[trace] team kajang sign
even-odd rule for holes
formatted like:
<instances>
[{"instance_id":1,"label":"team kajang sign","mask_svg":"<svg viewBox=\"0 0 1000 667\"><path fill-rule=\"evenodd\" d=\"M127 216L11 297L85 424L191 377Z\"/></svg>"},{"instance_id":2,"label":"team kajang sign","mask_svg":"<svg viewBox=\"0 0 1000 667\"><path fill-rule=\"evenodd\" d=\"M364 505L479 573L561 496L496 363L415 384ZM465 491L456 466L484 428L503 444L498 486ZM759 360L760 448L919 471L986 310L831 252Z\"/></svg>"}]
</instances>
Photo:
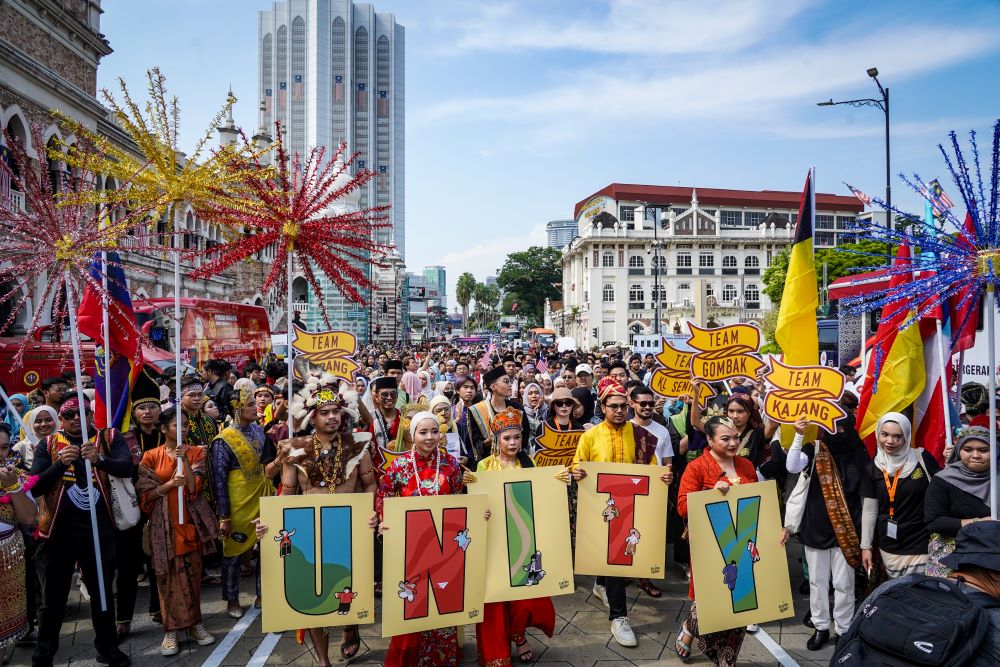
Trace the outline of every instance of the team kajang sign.
<instances>
[{"instance_id":1,"label":"team kajang sign","mask_svg":"<svg viewBox=\"0 0 1000 667\"><path fill-rule=\"evenodd\" d=\"M766 366L756 355L761 343L760 330L750 324L738 324L709 329L701 328L689 323L691 334L689 345L697 351L690 359L691 375L695 378L710 382L727 380L734 377L743 377L755 381L758 372Z\"/></svg>"},{"instance_id":2,"label":"team kajang sign","mask_svg":"<svg viewBox=\"0 0 1000 667\"><path fill-rule=\"evenodd\" d=\"M291 345L301 358L335 376L349 382L353 382L354 374L361 366L351 357L357 350L357 339L355 335L345 331L332 330L315 333L308 332L293 325L294 337Z\"/></svg>"},{"instance_id":3,"label":"team kajang sign","mask_svg":"<svg viewBox=\"0 0 1000 667\"><path fill-rule=\"evenodd\" d=\"M765 412L768 417L780 423L788 424L793 423L802 417L832 433L836 431L835 422L847 414L837 403L844 393L845 377L839 370L824 366L795 367L786 365L772 358L772 367L763 378L773 387L767 394L765 400Z\"/></svg>"}]
</instances>

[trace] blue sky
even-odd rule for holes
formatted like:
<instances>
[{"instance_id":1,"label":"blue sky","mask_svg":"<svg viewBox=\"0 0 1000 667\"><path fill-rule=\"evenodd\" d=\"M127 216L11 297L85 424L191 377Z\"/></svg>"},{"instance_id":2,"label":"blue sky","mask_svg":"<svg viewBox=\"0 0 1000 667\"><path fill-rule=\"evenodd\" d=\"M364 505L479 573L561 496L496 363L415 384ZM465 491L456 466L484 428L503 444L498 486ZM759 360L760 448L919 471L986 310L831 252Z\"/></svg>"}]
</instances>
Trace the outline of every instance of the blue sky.
<instances>
[{"instance_id":1,"label":"blue sky","mask_svg":"<svg viewBox=\"0 0 1000 667\"><path fill-rule=\"evenodd\" d=\"M986 1L961 3L758 0L545 0L380 0L374 4L406 27L407 123L407 265L413 271L434 263L446 265L451 287L460 272L471 271L481 280L499 268L508 252L544 242L545 221L571 217L574 204L612 181L731 188L800 190L808 167L816 166L819 191L845 193L844 180L875 196L884 193L883 115L871 108L817 107L816 101L878 95L865 70L874 64L892 95L893 198L914 208L919 202L894 175L902 171L930 178L947 175L935 145L953 131L978 130L985 152L992 122L1000 116L1000 5ZM185 143L191 145L223 101L230 84L238 98L236 121L253 130L257 125L257 10L271 6L262 0L105 0L102 29L116 51L100 65L99 84L110 87L122 75L134 90L143 85L145 68L159 65L182 104Z\"/></svg>"}]
</instances>

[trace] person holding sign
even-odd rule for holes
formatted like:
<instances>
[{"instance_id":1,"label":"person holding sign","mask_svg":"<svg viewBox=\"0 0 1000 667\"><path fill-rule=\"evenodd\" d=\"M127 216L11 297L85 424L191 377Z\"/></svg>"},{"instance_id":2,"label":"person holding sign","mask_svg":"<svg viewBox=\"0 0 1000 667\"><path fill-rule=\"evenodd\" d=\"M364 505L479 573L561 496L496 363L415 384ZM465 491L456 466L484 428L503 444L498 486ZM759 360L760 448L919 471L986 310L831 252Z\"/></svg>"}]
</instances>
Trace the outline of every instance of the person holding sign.
<instances>
[{"instance_id":1,"label":"person holding sign","mask_svg":"<svg viewBox=\"0 0 1000 667\"><path fill-rule=\"evenodd\" d=\"M354 427L360 416L357 402L351 403L337 391L336 379L328 374L310 381L304 389L294 396L291 405L292 413L304 423L313 425L313 435L280 441L279 446L289 454L281 472L281 495L351 493L374 493L377 486L377 477L368 447L371 437L368 432L354 433ZM329 635L324 627L308 629L320 667L331 665L328 655ZM360 647L360 636L356 625L344 626L340 650L343 660L349 660L356 655Z\"/></svg>"},{"instance_id":2,"label":"person holding sign","mask_svg":"<svg viewBox=\"0 0 1000 667\"><path fill-rule=\"evenodd\" d=\"M688 494L712 489L716 489L725 494L731 486L759 481L754 463L739 454L742 448L739 429L732 418L716 416L709 419L704 426L708 444L705 452L688 465L681 479L678 495L678 512L682 518L688 519ZM701 635L698 630L697 603L693 572L689 585L689 599L693 600L689 614L682 624L675 641L675 650L682 661L690 658L692 639L697 638L699 648L714 664L727 667L735 664L746 633L745 627ZM719 574L728 580L735 581L736 572L732 568ZM780 539L781 545L787 541L788 532L783 530Z\"/></svg>"},{"instance_id":3,"label":"person holding sign","mask_svg":"<svg viewBox=\"0 0 1000 667\"><path fill-rule=\"evenodd\" d=\"M604 421L581 435L573 463L569 468L572 478L578 481L586 477L586 471L581 464L589 461L619 463L658 465L655 453L657 439L648 431L629 422L627 417L628 401L624 387L614 377L606 377L598 384L598 396L604 415ZM616 577L597 577L593 593L608 605L612 632L615 639L622 646L633 647L638 644L628 619L625 592L627 579ZM669 485L673 479L671 467L667 466L660 478L663 483Z\"/></svg>"},{"instance_id":4,"label":"person holding sign","mask_svg":"<svg viewBox=\"0 0 1000 667\"><path fill-rule=\"evenodd\" d=\"M581 431L585 428L584 424L572 416L575 409L582 406L578 399L567 388L558 388L551 392L548 415L535 434L536 441L544 435L546 424L552 431L563 432ZM568 489L569 516L571 536L571 546L575 554L576 534L576 520L578 499L576 483L571 480Z\"/></svg>"},{"instance_id":5,"label":"person holding sign","mask_svg":"<svg viewBox=\"0 0 1000 667\"><path fill-rule=\"evenodd\" d=\"M379 519L383 516L383 504L386 497L409 497L431 495L460 494L463 489L463 475L459 461L439 448L441 437L439 419L432 412L417 413L410 421L409 431L413 444L412 449L393 460L382 478L376 494L376 512ZM456 627L451 627L393 636L383 664L390 667L408 667L415 665L457 666L460 658ZM383 523L379 523L378 530L380 535L390 528Z\"/></svg>"},{"instance_id":6,"label":"person holding sign","mask_svg":"<svg viewBox=\"0 0 1000 667\"><path fill-rule=\"evenodd\" d=\"M555 618L554 608L550 598L543 597L526 600L487 603L484 608L483 621L476 626L479 660L482 665L511 665L510 642L514 642L520 662L532 662L534 656L525 636L526 627L536 627L551 637L554 630ZM493 453L479 462L477 470L482 472L534 467L532 459L523 448L521 438L522 412L509 407L494 417L490 426L493 438Z\"/></svg>"}]
</instances>

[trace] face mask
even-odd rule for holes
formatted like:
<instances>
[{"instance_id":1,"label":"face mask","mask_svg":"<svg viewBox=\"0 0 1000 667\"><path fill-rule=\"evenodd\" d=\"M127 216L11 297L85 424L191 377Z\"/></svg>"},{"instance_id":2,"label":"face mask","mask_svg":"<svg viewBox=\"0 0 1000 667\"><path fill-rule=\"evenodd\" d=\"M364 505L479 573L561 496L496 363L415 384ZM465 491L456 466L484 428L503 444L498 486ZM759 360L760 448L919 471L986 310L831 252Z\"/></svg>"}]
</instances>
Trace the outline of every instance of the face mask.
<instances>
[{"instance_id":1,"label":"face mask","mask_svg":"<svg viewBox=\"0 0 1000 667\"><path fill-rule=\"evenodd\" d=\"M444 395L450 399L455 395L455 391L447 390L443 392Z\"/></svg>"}]
</instances>

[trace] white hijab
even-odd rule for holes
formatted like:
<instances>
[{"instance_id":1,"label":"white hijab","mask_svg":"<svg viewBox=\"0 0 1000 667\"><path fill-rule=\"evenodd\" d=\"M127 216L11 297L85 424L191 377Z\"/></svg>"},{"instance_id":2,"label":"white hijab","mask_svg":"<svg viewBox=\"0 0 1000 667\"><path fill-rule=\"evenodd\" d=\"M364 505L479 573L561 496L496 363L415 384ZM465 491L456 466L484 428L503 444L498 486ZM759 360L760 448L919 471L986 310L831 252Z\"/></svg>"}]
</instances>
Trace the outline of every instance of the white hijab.
<instances>
[{"instance_id":1,"label":"white hijab","mask_svg":"<svg viewBox=\"0 0 1000 667\"><path fill-rule=\"evenodd\" d=\"M908 477L919 463L919 451L910 446L911 436L911 421L904 415L897 412L889 412L882 416L877 423L876 436L876 443L884 423L891 422L897 424L903 432L904 442L904 447L896 453L891 455L885 452L881 445L877 445L877 450L874 460L876 467L891 476L895 474L897 470L901 470L900 477Z\"/></svg>"}]
</instances>

